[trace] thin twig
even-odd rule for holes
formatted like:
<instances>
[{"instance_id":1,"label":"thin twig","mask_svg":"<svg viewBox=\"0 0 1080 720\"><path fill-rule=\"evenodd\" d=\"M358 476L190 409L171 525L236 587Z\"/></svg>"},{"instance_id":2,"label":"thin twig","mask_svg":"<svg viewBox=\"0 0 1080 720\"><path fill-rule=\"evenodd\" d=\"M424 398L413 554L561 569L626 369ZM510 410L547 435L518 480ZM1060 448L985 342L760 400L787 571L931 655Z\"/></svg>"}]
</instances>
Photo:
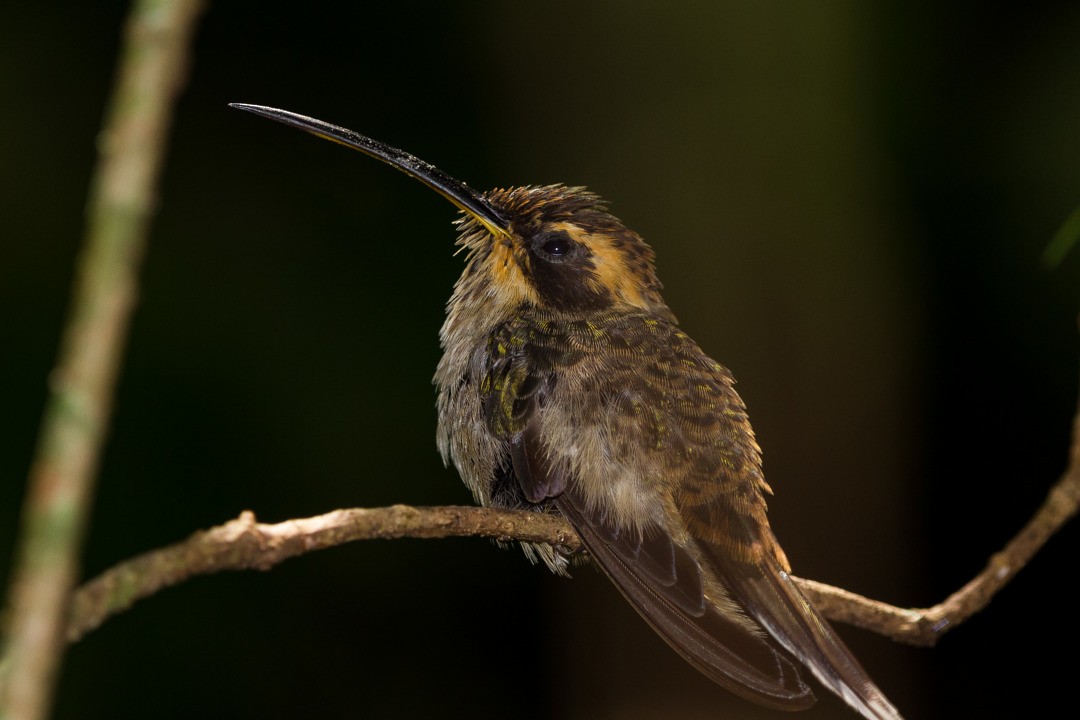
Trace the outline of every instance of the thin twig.
<instances>
[{"instance_id":1,"label":"thin twig","mask_svg":"<svg viewBox=\"0 0 1080 720\"><path fill-rule=\"evenodd\" d=\"M36 720L47 715L56 670L64 647L62 630L70 593L78 575L78 555L91 501L99 456L111 412L113 393L131 312L136 299L137 271L142 257L172 108L184 73L189 43L202 0L141 0L135 4L128 19L115 89L110 101L89 201L86 234L57 366L50 377L50 391L21 521L21 538L9 596L4 656L0 666L0 720Z\"/></svg>"},{"instance_id":2,"label":"thin twig","mask_svg":"<svg viewBox=\"0 0 1080 720\"><path fill-rule=\"evenodd\" d=\"M243 513L238 519L195 535L180 543L147 553L113 567L81 587L76 593L66 636L71 642L79 639L113 615L123 612L137 601L193 576L227 570L268 569L290 557L356 540L405 537L428 538L471 536L549 543L573 552L581 548L571 526L555 516L475 507L418 508L399 505L386 508L341 510L311 518L272 524L257 523L252 512ZM1047 499L1020 533L992 558L984 571L942 603L926 609L902 609L815 581L795 578L808 597L829 619L854 625L913 645L934 645L942 635L985 607L996 593L1009 582L1051 536L1075 515L1080 505L1080 410L1077 413L1068 469L1050 491Z\"/></svg>"},{"instance_id":3,"label":"thin twig","mask_svg":"<svg viewBox=\"0 0 1080 720\"><path fill-rule=\"evenodd\" d=\"M1080 406L1074 419L1068 466L1060 478L1052 487L1042 505L1016 536L999 552L991 556L985 568L968 583L935 606L923 609L901 609L812 581L800 580L803 589L814 604L830 619L855 625L915 645L932 646L947 631L963 622L986 607L997 592L1007 585L1055 533L1077 514L1080 504Z\"/></svg>"}]
</instances>

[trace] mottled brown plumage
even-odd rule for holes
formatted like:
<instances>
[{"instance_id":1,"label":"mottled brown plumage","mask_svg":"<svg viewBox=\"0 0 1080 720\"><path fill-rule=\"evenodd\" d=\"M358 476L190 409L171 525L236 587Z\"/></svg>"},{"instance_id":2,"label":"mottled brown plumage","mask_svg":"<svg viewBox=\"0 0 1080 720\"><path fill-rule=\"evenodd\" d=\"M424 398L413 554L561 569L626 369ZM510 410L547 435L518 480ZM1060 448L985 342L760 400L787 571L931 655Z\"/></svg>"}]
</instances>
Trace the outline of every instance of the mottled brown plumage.
<instances>
[{"instance_id":1,"label":"mottled brown plumage","mask_svg":"<svg viewBox=\"0 0 1080 720\"><path fill-rule=\"evenodd\" d=\"M444 353L437 370L440 452L455 466L480 505L560 513L574 526L592 557L636 609L669 644L706 675L747 698L776 708L799 709L813 703L812 693L799 677L799 663L867 718L899 718L899 714L874 685L838 637L790 581L788 562L768 525L760 451L730 372L710 358L681 330L661 297L650 246L610 214L598 197L578 187L521 187L479 194L414 157L341 128L279 110L242 105L246 109L361 150L419 178L464 210L458 243L468 250L466 267L453 292L441 337ZM526 547L556 572L566 572L567 558L550 546Z\"/></svg>"}]
</instances>

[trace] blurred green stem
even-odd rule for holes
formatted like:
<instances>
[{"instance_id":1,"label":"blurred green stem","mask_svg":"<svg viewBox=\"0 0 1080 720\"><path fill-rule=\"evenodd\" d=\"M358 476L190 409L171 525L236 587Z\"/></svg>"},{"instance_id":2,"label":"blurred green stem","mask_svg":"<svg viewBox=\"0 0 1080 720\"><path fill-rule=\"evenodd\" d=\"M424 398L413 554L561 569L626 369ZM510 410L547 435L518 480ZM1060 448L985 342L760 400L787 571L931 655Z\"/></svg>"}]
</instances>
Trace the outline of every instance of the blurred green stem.
<instances>
[{"instance_id":1,"label":"blurred green stem","mask_svg":"<svg viewBox=\"0 0 1080 720\"><path fill-rule=\"evenodd\" d=\"M144 252L173 104L183 80L189 44L203 0L136 0L128 18L114 91L108 106L104 130L99 139L99 158L90 192L86 233L57 364L49 380L50 392L22 515L21 536L5 614L4 653L0 666L0 720L39 720L47 715L63 648L63 633L70 595L78 574L80 549L93 494L94 482L108 423L130 315L137 298L137 272Z\"/></svg>"},{"instance_id":2,"label":"blurred green stem","mask_svg":"<svg viewBox=\"0 0 1080 720\"><path fill-rule=\"evenodd\" d=\"M1044 266L1049 269L1056 269L1061 263L1069 252L1080 240L1080 207L1077 207L1055 234L1044 251L1042 258Z\"/></svg>"}]
</instances>

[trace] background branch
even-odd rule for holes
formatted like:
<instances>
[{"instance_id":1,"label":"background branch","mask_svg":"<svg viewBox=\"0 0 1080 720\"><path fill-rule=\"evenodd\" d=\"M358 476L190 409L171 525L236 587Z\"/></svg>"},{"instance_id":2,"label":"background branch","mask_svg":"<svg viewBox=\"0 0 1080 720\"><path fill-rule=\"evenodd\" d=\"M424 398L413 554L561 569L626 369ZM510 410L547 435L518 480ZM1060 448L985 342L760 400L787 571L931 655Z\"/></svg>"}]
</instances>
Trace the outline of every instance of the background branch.
<instances>
[{"instance_id":1,"label":"background branch","mask_svg":"<svg viewBox=\"0 0 1080 720\"><path fill-rule=\"evenodd\" d=\"M131 312L137 296L137 276L154 204L171 111L187 65L187 49L202 3L198 0L141 0L134 5L126 27L116 83L99 144L99 158L90 193L86 234L57 365L50 377L50 391L21 520L21 538L8 601L6 639L0 672L0 719L33 720L46 716L63 645L62 629L70 593L78 575L78 557L93 493L94 481L112 407L113 396Z\"/></svg>"}]
</instances>

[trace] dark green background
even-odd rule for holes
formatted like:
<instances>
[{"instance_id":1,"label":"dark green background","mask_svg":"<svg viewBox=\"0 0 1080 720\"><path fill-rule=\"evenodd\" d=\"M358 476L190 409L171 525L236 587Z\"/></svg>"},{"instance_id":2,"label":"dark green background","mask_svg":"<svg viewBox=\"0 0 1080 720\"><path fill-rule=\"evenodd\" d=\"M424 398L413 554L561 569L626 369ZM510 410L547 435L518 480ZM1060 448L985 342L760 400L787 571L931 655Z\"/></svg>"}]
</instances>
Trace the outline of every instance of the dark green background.
<instances>
[{"instance_id":1,"label":"dark green background","mask_svg":"<svg viewBox=\"0 0 1080 720\"><path fill-rule=\"evenodd\" d=\"M1080 5L1032 2L1003 13L981 3L334 3L218 2L205 15L181 101L84 558L86 575L251 509L268 522L360 505L469 503L469 496L435 451L432 376L444 303L463 262L452 256L452 207L411 180L359 155L227 108L230 100L276 105L328 119L405 148L478 187L561 182L589 185L656 248L669 303L699 344L734 371L765 450L774 526L798 573L903 605L932 605L969 578L1027 519L1063 467L1076 385L1080 253L1051 273L1039 266L1040 251L1080 199ZM201 578L146 601L70 649L60 684L56 718L288 717L777 718L706 682L665 647L592 569L563 581L482 540L366 542L292 561L272 571ZM100 118L113 75L124 2L0 4L0 585L7 576L21 498L66 302ZM1077 528L1068 527L987 610L928 651L844 627L842 631L877 681L910 718L1045 716L1075 692ZM855 717L825 692L804 718Z\"/></svg>"}]
</instances>

